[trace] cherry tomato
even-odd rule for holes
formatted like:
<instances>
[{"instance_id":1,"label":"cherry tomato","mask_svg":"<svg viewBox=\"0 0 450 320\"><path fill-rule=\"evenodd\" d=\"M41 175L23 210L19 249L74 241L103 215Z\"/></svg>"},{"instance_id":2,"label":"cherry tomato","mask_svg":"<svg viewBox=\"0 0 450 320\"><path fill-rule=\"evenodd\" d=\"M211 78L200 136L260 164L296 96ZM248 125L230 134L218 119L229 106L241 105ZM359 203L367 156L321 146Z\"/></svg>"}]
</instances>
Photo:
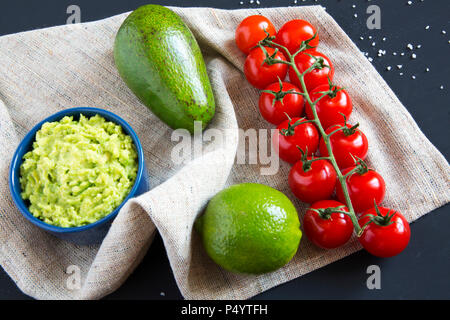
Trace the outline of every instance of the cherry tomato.
<instances>
[{"instance_id":1,"label":"cherry tomato","mask_svg":"<svg viewBox=\"0 0 450 320\"><path fill-rule=\"evenodd\" d=\"M277 133L273 135L273 139L272 142L275 149L278 153L280 158L285 161L293 164L302 158L302 154L297 146L306 152L306 148L308 150L307 154L310 155L314 154L317 150L319 139L319 135L318 131L314 125L310 123L305 123L298 125L295 124L306 120L306 118L293 118L290 120L288 119L281 123L277 128ZM284 135L283 132L287 132Z\"/></svg>"},{"instance_id":2,"label":"cherry tomato","mask_svg":"<svg viewBox=\"0 0 450 320\"><path fill-rule=\"evenodd\" d=\"M316 51L307 50L299 54L295 58L295 63L300 73L304 72L314 64L315 61L316 60L308 55L309 54L317 58L323 58L323 68L319 69L315 69L305 75L304 78L305 84L308 92L321 85L328 85L328 78L332 81L334 74L334 67L329 58L320 52ZM289 72L290 81L298 87L302 89L301 84L294 70L290 67Z\"/></svg>"},{"instance_id":3,"label":"cherry tomato","mask_svg":"<svg viewBox=\"0 0 450 320\"><path fill-rule=\"evenodd\" d=\"M339 168L343 169L354 166L355 162L351 156L358 157L363 160L366 158L368 151L368 140L363 132L356 128L352 129L353 127L349 124L340 124L334 125L324 131L328 134L345 126L347 129L336 132L330 138L331 148ZM322 137L319 147L320 154L323 156L329 156L328 151Z\"/></svg>"},{"instance_id":4,"label":"cherry tomato","mask_svg":"<svg viewBox=\"0 0 450 320\"><path fill-rule=\"evenodd\" d=\"M275 42L287 48L291 54L294 54L299 48L302 42L307 40L313 37L317 30L308 22L304 20L298 19L296 20L292 20L285 23L278 32L276 36ZM319 38L317 34L314 39L309 42L309 45L315 47L319 44Z\"/></svg>"},{"instance_id":5,"label":"cherry tomato","mask_svg":"<svg viewBox=\"0 0 450 320\"><path fill-rule=\"evenodd\" d=\"M356 213L361 213L374 206L374 199L378 205L384 199L386 188L385 182L381 175L374 170L366 167L355 172L347 177L346 180L347 187L352 204ZM342 202L346 202L341 185L338 183L336 190L337 199ZM343 175L356 168L355 166L342 170Z\"/></svg>"},{"instance_id":6,"label":"cherry tomato","mask_svg":"<svg viewBox=\"0 0 450 320\"><path fill-rule=\"evenodd\" d=\"M325 129L335 124L339 124L344 123L344 114L347 119L350 117L353 108L351 99L346 90L336 86L330 87L328 84L317 87L310 92L310 97L313 102L319 99L323 94L319 92L332 91L330 94L325 96L317 102L316 107L317 114L320 120L322 125ZM315 119L310 105L307 103L306 110L307 119Z\"/></svg>"},{"instance_id":7,"label":"cherry tomato","mask_svg":"<svg viewBox=\"0 0 450 320\"><path fill-rule=\"evenodd\" d=\"M358 239L364 248L370 253L378 257L391 257L396 255L403 251L407 246L409 242L411 234L409 224L403 215L400 213L385 207L374 207L365 212L363 216L359 219L359 223L362 228L371 219L371 215L373 215L372 222L367 225L362 234Z\"/></svg>"},{"instance_id":8,"label":"cherry tomato","mask_svg":"<svg viewBox=\"0 0 450 320\"><path fill-rule=\"evenodd\" d=\"M281 85L282 89L280 91L280 83L274 83L265 88L266 91L272 91L276 93L275 95L270 93L264 92L261 93L259 101L259 109L261 114L265 120L275 125L279 125L282 122L287 119L286 114L290 117L299 117L302 115L304 107L304 100L302 96L298 94L286 94L287 91L300 92L298 88L290 83L286 82L282 82Z\"/></svg>"},{"instance_id":9,"label":"cherry tomato","mask_svg":"<svg viewBox=\"0 0 450 320\"><path fill-rule=\"evenodd\" d=\"M310 157L305 161L302 159L294 164L290 171L288 179L289 185L292 191L297 198L303 202L309 203L313 203L320 200L325 200L330 198L335 188L337 176L336 172L331 163L327 160L316 160L309 162L311 159Z\"/></svg>"},{"instance_id":10,"label":"cherry tomato","mask_svg":"<svg viewBox=\"0 0 450 320\"><path fill-rule=\"evenodd\" d=\"M273 83L278 81L278 79L283 80L286 76L288 67L286 64L280 63L269 65L265 62L266 56L262 48L258 47L252 50L251 50L245 61L244 70L245 75L250 84L259 89L263 89ZM286 61L286 59L282 52L278 51L273 58ZM267 52L271 57L273 55L276 49L268 47L265 48Z\"/></svg>"},{"instance_id":11,"label":"cherry tomato","mask_svg":"<svg viewBox=\"0 0 450 320\"><path fill-rule=\"evenodd\" d=\"M349 216L345 214L336 212L329 214L325 213L321 214L309 209L320 209L335 208L341 206L345 206L338 210L348 212L348 208L343 204L337 201L331 200L324 200L313 203L311 206L306 212L303 219L303 228L304 232L310 241L322 248L329 249L336 248L343 245L351 238L353 231L353 225Z\"/></svg>"},{"instance_id":12,"label":"cherry tomato","mask_svg":"<svg viewBox=\"0 0 450 320\"><path fill-rule=\"evenodd\" d=\"M239 25L236 30L235 35L235 39L236 43L240 50L246 54L250 52L252 48L256 46L259 42L267 37L266 31L271 36L275 36L276 30L274 26L269 19L263 16L259 15L253 15L244 19Z\"/></svg>"}]
</instances>

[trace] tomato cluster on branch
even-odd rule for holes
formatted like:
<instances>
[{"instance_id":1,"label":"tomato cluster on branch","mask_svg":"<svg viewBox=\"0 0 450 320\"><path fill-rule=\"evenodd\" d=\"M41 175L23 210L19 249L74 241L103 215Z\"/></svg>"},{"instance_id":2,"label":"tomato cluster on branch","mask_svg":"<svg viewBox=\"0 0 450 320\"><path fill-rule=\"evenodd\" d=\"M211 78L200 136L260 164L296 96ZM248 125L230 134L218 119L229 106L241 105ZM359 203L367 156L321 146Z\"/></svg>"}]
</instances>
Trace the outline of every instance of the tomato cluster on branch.
<instances>
[{"instance_id":1,"label":"tomato cluster on branch","mask_svg":"<svg viewBox=\"0 0 450 320\"><path fill-rule=\"evenodd\" d=\"M303 226L306 236L319 247L330 249L345 245L355 230L359 241L368 252L379 257L388 257L398 254L406 248L410 238L409 224L400 212L377 206L383 201L386 190L385 182L382 176L364 162L369 150L368 140L357 124L347 123L353 111L352 101L346 89L332 82L335 70L331 59L318 50L319 38L316 28L305 20L297 19L286 22L277 33L274 25L266 17L255 15L244 19L236 29L236 45L247 55L244 65L244 73L250 84L261 90L258 109L265 120L278 127L272 141L281 159L293 165L289 174L288 183L294 195L302 201L311 204L303 219Z\"/></svg>"}]
</instances>

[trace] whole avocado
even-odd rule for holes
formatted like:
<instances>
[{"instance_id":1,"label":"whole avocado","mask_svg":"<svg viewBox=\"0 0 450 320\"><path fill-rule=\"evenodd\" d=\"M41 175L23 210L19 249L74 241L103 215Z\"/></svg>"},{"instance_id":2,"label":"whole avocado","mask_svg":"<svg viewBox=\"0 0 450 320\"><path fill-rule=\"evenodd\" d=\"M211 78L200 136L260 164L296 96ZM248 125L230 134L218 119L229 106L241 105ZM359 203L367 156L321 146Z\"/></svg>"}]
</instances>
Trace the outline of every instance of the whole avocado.
<instances>
[{"instance_id":1,"label":"whole avocado","mask_svg":"<svg viewBox=\"0 0 450 320\"><path fill-rule=\"evenodd\" d=\"M192 33L179 16L169 9L159 5L144 5L131 13L125 20L117 33L114 45L114 60L120 75L126 84L140 100L146 106L159 118L173 129L184 128L193 133L194 129L194 121L201 121L203 130L213 117L215 112L215 101L203 58L197 42Z\"/></svg>"}]
</instances>

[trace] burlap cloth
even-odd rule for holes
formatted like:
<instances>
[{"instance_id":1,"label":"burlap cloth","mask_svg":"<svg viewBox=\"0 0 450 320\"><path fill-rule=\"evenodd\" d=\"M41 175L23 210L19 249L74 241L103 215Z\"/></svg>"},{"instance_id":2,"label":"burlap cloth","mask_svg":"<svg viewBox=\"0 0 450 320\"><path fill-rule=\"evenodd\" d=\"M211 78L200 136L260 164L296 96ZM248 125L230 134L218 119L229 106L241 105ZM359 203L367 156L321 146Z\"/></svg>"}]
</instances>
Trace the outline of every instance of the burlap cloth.
<instances>
[{"instance_id":1,"label":"burlap cloth","mask_svg":"<svg viewBox=\"0 0 450 320\"><path fill-rule=\"evenodd\" d=\"M237 127L247 129L273 128L259 116L257 105L258 91L247 83L242 72L244 56L234 45L234 31L238 23L248 15L261 13L273 21L276 27L293 18L304 18L319 28L321 41L320 49L332 59L336 68L335 82L346 87L354 102L353 122L359 121L370 142L368 161L383 175L387 184L387 195L383 205L399 209L411 222L450 200L449 182L450 170L446 160L422 133L410 115L381 77L333 19L319 6L252 10L220 10L208 8L173 8L191 28L203 50L217 103L217 113L210 127L225 131L227 139L217 139L205 144L203 155L184 165L175 165L171 160L172 147L179 142L171 142L172 131L158 120L147 108L140 103L119 77L113 61L112 48L116 32L127 14L123 14L99 21L77 25L68 25L0 37L0 106L0 264L24 293L38 299L98 299L115 290L123 283L145 255L156 231L162 236L177 283L184 297L188 299L245 299L335 261L361 249L355 238L341 249L326 251L313 247L304 236L297 254L290 263L276 272L258 276L236 275L222 270L207 257L196 233L192 231L193 221L213 195L227 185L243 182L259 182L281 190L292 199L302 216L305 206L294 198L286 182L290 166L283 163L277 175L260 175L261 165L234 165L238 139ZM107 109L121 116L133 126L142 141L151 182L151 191L126 204L117 217L101 246L77 246L57 239L27 222L13 204L8 188L7 173L12 155L20 139L40 120L62 109L76 106L95 106ZM71 264L81 268L82 287L78 290L69 290L66 284L69 276L66 271Z\"/></svg>"}]
</instances>

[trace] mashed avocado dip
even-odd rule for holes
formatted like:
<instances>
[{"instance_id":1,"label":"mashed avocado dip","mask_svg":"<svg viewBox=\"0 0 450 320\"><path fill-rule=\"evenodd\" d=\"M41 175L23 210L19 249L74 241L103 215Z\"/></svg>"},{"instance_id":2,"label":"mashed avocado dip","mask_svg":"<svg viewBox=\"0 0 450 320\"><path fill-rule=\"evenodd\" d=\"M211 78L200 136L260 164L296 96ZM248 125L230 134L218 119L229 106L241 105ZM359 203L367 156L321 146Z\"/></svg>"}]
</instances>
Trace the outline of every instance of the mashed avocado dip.
<instances>
[{"instance_id":1,"label":"mashed avocado dip","mask_svg":"<svg viewBox=\"0 0 450 320\"><path fill-rule=\"evenodd\" d=\"M62 227L75 227L90 224L104 217L113 211L126 197L132 188L137 174L137 153L131 137L123 133L121 126L114 123L106 121L102 116L96 115L90 118L80 115L79 121L74 121L72 117L65 117L59 121L45 123L36 134L36 140L33 144L32 150L24 155L24 160L20 168L20 181L22 189L22 198L30 202L29 211L36 217L49 224Z\"/></svg>"}]
</instances>

